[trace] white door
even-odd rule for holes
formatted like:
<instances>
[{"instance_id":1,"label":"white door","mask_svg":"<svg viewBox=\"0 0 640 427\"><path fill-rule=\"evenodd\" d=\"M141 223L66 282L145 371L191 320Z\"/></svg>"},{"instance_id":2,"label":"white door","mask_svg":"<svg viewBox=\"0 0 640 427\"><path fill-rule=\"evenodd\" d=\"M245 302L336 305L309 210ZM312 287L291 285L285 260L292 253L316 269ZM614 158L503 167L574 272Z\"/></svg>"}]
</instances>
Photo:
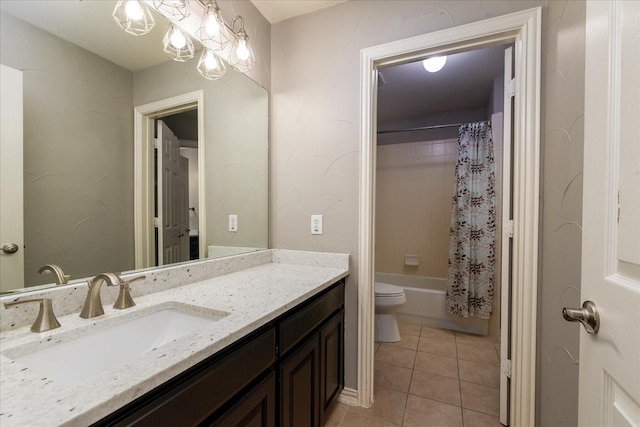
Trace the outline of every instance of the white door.
<instances>
[{"instance_id":1,"label":"white door","mask_svg":"<svg viewBox=\"0 0 640 427\"><path fill-rule=\"evenodd\" d=\"M0 290L4 291L24 287L24 247L23 224L23 83L22 72L0 64L0 96L1 100L0 109Z\"/></svg>"},{"instance_id":2,"label":"white door","mask_svg":"<svg viewBox=\"0 0 640 427\"><path fill-rule=\"evenodd\" d=\"M157 120L158 148L158 176L163 178L158 180L158 223L160 227L158 234L158 265L164 265L188 260L188 187L183 183L188 182L188 166L184 164L185 158L180 156L180 144L178 139L171 130L162 120Z\"/></svg>"},{"instance_id":3,"label":"white door","mask_svg":"<svg viewBox=\"0 0 640 427\"><path fill-rule=\"evenodd\" d=\"M500 291L501 307L500 314L501 318L500 325L501 344L500 359L500 421L504 426L509 425L510 377L511 356L510 352L511 336L510 323L511 310L511 240L513 236L513 216L511 190L512 176L511 160L514 99L514 92L513 47L505 49L504 66L504 91L502 161L502 219L501 252L501 278Z\"/></svg>"},{"instance_id":4,"label":"white door","mask_svg":"<svg viewBox=\"0 0 640 427\"><path fill-rule=\"evenodd\" d=\"M189 251L190 246L189 223L189 159L183 156L179 156L179 165L178 184L176 190L175 202L178 216L178 236L180 240L179 245L180 245L179 262L190 260Z\"/></svg>"},{"instance_id":5,"label":"white door","mask_svg":"<svg viewBox=\"0 0 640 427\"><path fill-rule=\"evenodd\" d=\"M580 326L579 426L640 426L640 44L640 1L587 1L585 100L585 138L583 200L582 301L594 301L598 308L600 324L596 334L589 334Z\"/></svg>"}]
</instances>

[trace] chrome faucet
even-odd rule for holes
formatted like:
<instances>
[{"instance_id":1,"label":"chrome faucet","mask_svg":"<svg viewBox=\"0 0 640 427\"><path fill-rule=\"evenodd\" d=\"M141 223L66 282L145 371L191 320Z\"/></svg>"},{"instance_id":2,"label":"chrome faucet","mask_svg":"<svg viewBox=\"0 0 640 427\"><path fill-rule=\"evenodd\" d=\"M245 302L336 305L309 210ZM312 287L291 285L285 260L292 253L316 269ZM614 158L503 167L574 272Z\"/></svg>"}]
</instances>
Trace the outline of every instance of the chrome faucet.
<instances>
[{"instance_id":1,"label":"chrome faucet","mask_svg":"<svg viewBox=\"0 0 640 427\"><path fill-rule=\"evenodd\" d=\"M61 267L55 264L46 264L39 269L37 273L44 274L54 274L56 277L56 282L58 285L67 283L71 275L65 275Z\"/></svg>"},{"instance_id":2,"label":"chrome faucet","mask_svg":"<svg viewBox=\"0 0 640 427\"><path fill-rule=\"evenodd\" d=\"M130 295L129 286L131 282L145 278L145 276L141 276L125 281L116 273L102 273L87 282L89 289L80 317L85 318L92 318L104 314L104 311L101 299L101 288L103 283L106 282L108 286L120 286L120 292L114 305L115 309L123 309L131 307L135 305L135 303Z\"/></svg>"}]
</instances>

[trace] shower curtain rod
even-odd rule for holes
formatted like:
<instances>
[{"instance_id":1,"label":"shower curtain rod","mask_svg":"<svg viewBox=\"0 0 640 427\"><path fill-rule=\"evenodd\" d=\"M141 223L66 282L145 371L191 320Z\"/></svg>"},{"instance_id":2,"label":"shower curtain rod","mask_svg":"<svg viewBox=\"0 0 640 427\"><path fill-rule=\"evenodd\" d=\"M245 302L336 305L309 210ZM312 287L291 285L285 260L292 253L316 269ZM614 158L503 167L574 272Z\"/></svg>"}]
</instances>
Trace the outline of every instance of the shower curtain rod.
<instances>
[{"instance_id":1,"label":"shower curtain rod","mask_svg":"<svg viewBox=\"0 0 640 427\"><path fill-rule=\"evenodd\" d=\"M381 134L398 133L403 132L418 131L436 129L452 127L458 127L468 123L454 123L452 124L436 125L420 127L403 129L387 130L378 131L377 134ZM486 120L482 122L487 122Z\"/></svg>"}]
</instances>

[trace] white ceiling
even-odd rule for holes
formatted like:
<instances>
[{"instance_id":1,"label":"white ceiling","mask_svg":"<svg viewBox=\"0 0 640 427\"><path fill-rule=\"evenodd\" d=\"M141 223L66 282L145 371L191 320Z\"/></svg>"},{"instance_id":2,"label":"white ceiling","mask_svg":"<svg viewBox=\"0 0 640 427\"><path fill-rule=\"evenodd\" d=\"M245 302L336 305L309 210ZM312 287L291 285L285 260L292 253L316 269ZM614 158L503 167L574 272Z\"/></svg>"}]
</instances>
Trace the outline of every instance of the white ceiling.
<instances>
[{"instance_id":1,"label":"white ceiling","mask_svg":"<svg viewBox=\"0 0 640 427\"><path fill-rule=\"evenodd\" d=\"M0 11L6 12L47 31L132 71L141 70L169 60L162 48L162 39L168 28L168 21L152 10L156 25L150 34L138 37L131 36L120 29L111 16L116 4L116 0L71 1L49 0L0 0Z\"/></svg>"},{"instance_id":2,"label":"white ceiling","mask_svg":"<svg viewBox=\"0 0 640 427\"><path fill-rule=\"evenodd\" d=\"M421 61L384 68L380 70L384 83L378 87L378 122L384 122L422 117L433 114L473 109L483 107L487 104L493 85L494 78L503 74L505 46L496 46L482 49L450 55L443 69L435 73L429 73L423 67Z\"/></svg>"},{"instance_id":3,"label":"white ceiling","mask_svg":"<svg viewBox=\"0 0 640 427\"><path fill-rule=\"evenodd\" d=\"M272 24L297 16L309 13L335 5L343 2L347 0L322 1L318 0L250 0L266 19Z\"/></svg>"}]
</instances>

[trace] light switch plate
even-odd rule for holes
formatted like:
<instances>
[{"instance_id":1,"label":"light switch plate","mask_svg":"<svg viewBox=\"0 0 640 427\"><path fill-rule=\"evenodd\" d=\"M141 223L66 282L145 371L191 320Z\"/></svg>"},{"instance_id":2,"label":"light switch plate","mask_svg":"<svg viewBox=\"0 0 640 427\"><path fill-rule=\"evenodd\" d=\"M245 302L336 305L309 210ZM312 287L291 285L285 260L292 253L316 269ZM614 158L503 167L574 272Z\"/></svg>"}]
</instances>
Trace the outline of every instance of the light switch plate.
<instances>
[{"instance_id":1,"label":"light switch plate","mask_svg":"<svg viewBox=\"0 0 640 427\"><path fill-rule=\"evenodd\" d=\"M323 235L322 215L311 215L311 234L314 235Z\"/></svg>"},{"instance_id":2,"label":"light switch plate","mask_svg":"<svg viewBox=\"0 0 640 427\"><path fill-rule=\"evenodd\" d=\"M238 216L234 214L230 215L229 216L229 231L232 232L237 232L238 230Z\"/></svg>"}]
</instances>

